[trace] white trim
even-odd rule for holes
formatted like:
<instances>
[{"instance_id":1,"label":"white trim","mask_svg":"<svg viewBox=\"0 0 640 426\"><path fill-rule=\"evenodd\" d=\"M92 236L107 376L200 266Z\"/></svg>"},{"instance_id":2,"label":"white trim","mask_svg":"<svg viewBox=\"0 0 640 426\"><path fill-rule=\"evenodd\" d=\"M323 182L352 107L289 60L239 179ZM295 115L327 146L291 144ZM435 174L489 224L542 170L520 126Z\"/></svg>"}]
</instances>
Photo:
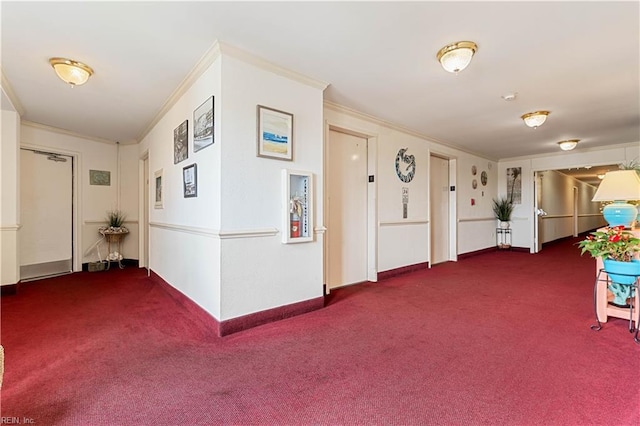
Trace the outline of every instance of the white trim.
<instances>
[{"instance_id":1,"label":"white trim","mask_svg":"<svg viewBox=\"0 0 640 426\"><path fill-rule=\"evenodd\" d=\"M317 234L324 234L326 232L327 228L324 226L319 226L314 228L314 233Z\"/></svg>"},{"instance_id":2,"label":"white trim","mask_svg":"<svg viewBox=\"0 0 640 426\"><path fill-rule=\"evenodd\" d=\"M485 217L483 218L464 218L458 219L459 224L460 223L465 222L470 222L489 221L493 221L498 220L494 217Z\"/></svg>"},{"instance_id":3,"label":"white trim","mask_svg":"<svg viewBox=\"0 0 640 426\"><path fill-rule=\"evenodd\" d=\"M0 231L16 231L20 229L21 229L22 225L20 224L16 224L14 225L1 226L0 228Z\"/></svg>"},{"instance_id":4,"label":"white trim","mask_svg":"<svg viewBox=\"0 0 640 426\"><path fill-rule=\"evenodd\" d=\"M247 52L221 41L217 41L223 55L228 55L247 63L282 76L289 79L294 80L317 89L324 90L328 85L328 83L280 66Z\"/></svg>"},{"instance_id":5,"label":"white trim","mask_svg":"<svg viewBox=\"0 0 640 426\"><path fill-rule=\"evenodd\" d=\"M625 143L621 144L603 145L592 147L576 149L567 154L566 157L574 158L575 154L580 154L590 152L606 151L614 149L637 148L640 141L639 142ZM531 161L537 159L543 158L556 157L562 153L561 150L560 152L548 153L533 155L529 155L514 157L500 159L500 162L523 161ZM570 163L565 167L554 167L550 169L549 168L545 169L543 168L539 170L535 169L532 171L559 170L571 167L575 167L574 163ZM596 162L589 162L587 163L593 166L611 164L611 161L606 161L602 163ZM579 159L575 164L581 165L585 165L583 160Z\"/></svg>"},{"instance_id":6,"label":"white trim","mask_svg":"<svg viewBox=\"0 0 640 426\"><path fill-rule=\"evenodd\" d=\"M203 228L156 222L149 222L150 227L193 234L223 239L256 238L274 236L278 234L279 230L275 228L240 230L226 231L208 228Z\"/></svg>"},{"instance_id":7,"label":"white trim","mask_svg":"<svg viewBox=\"0 0 640 426\"><path fill-rule=\"evenodd\" d=\"M138 137L138 141L142 141L148 134L160 121L164 116L186 92L202 75L220 56L221 52L220 47L220 43L216 40L204 54L189 73L171 94L167 99L162 106Z\"/></svg>"},{"instance_id":8,"label":"white trim","mask_svg":"<svg viewBox=\"0 0 640 426\"><path fill-rule=\"evenodd\" d=\"M85 225L92 225L99 224L103 225L107 223L106 219L101 219L97 220L95 219L92 219L88 220L84 220L83 223ZM136 224L140 223L138 221L138 220L126 220L122 223Z\"/></svg>"},{"instance_id":9,"label":"white trim","mask_svg":"<svg viewBox=\"0 0 640 426\"><path fill-rule=\"evenodd\" d=\"M0 78L2 91L3 91L12 105L15 111L19 116L23 116L25 114L25 110L15 92L11 84L4 73L4 72L0 67Z\"/></svg>"},{"instance_id":10,"label":"white trim","mask_svg":"<svg viewBox=\"0 0 640 426\"><path fill-rule=\"evenodd\" d=\"M379 222L379 226L398 226L407 225L424 224L428 224L430 220L426 219L405 219L407 220L395 221L381 221Z\"/></svg>"},{"instance_id":11,"label":"white trim","mask_svg":"<svg viewBox=\"0 0 640 426\"><path fill-rule=\"evenodd\" d=\"M489 157L485 154L481 154L470 150L464 147L448 142L443 141L407 128L379 118L327 100L324 100L324 107L335 111L341 113L385 127L394 130L422 139L428 142L436 143L444 146L453 149L491 161L498 162L498 159ZM449 154L447 154L447 159L454 158Z\"/></svg>"},{"instance_id":12,"label":"white trim","mask_svg":"<svg viewBox=\"0 0 640 426\"><path fill-rule=\"evenodd\" d=\"M575 216L572 214L564 214L560 215L550 215L542 216L541 219L563 218L572 218ZM589 214L580 214L576 217L589 217L602 216L602 214L598 213L591 213Z\"/></svg>"},{"instance_id":13,"label":"white trim","mask_svg":"<svg viewBox=\"0 0 640 426\"><path fill-rule=\"evenodd\" d=\"M22 124L31 127L65 135L92 141L114 145L117 143L114 141L97 137L80 134L75 132L42 124L24 120L20 123Z\"/></svg>"}]
</instances>

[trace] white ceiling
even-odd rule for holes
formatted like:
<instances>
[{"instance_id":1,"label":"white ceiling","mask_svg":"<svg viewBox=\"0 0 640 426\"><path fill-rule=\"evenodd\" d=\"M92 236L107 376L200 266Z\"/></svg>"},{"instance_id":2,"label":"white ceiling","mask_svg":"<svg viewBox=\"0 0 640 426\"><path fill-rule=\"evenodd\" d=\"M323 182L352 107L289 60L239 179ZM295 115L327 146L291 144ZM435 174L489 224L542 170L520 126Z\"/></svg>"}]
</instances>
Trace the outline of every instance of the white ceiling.
<instances>
[{"instance_id":1,"label":"white ceiling","mask_svg":"<svg viewBox=\"0 0 640 426\"><path fill-rule=\"evenodd\" d=\"M330 84L325 91L325 99L399 125L437 141L496 159L548 153L563 155L555 143L564 139L582 139L576 150L640 141L640 2L222 2L1 2L2 70L26 120L108 140L129 143L138 141L168 98L217 39L279 65ZM458 75L444 72L434 55L443 45L460 40L472 40L480 46L470 66ZM88 63L96 72L86 85L71 89L58 79L47 60L56 55ZM519 116L541 108L552 111L545 125L535 130L525 126ZM517 92L515 101L505 102L500 95Z\"/></svg>"}]
</instances>

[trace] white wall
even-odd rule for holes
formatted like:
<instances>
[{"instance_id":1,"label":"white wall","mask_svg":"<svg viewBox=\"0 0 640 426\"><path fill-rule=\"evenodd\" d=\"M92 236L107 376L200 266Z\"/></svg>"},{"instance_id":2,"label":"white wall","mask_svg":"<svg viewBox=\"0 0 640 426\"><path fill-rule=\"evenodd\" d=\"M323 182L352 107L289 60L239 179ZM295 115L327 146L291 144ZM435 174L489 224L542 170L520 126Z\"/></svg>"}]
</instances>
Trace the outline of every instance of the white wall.
<instances>
[{"instance_id":1,"label":"white wall","mask_svg":"<svg viewBox=\"0 0 640 426\"><path fill-rule=\"evenodd\" d=\"M565 169L575 167L606 165L624 163L640 158L640 143L620 145L599 149L587 149L579 151L563 152L553 155L547 155L528 158L518 158L499 160L498 194L505 197L507 193L506 182L506 169L513 167L522 167L522 204L516 205L512 218L513 246L529 248L532 253L535 249L534 238L534 173L539 171Z\"/></svg>"},{"instance_id":2,"label":"white wall","mask_svg":"<svg viewBox=\"0 0 640 426\"><path fill-rule=\"evenodd\" d=\"M377 142L376 168L377 196L376 215L378 219L377 228L377 263L379 272L429 261L429 156L433 154L456 160L456 172L449 184L456 186L457 215L454 222L457 227L456 252L460 254L494 246L496 223L491 210L491 199L496 195L497 162L437 143L420 136L386 124L371 117L333 105L326 105L324 111L325 119L329 125L370 136ZM399 148L409 148L407 153L416 156L416 175L410 183L401 182L395 174L395 158ZM407 219L402 219L402 187L409 187L409 206ZM482 186L479 176L483 170L488 174L487 186ZM472 178L477 178L478 185L476 189L472 188ZM478 175L472 177L471 168L475 164ZM475 198L475 205L471 205L471 198Z\"/></svg>"},{"instance_id":3,"label":"white wall","mask_svg":"<svg viewBox=\"0 0 640 426\"><path fill-rule=\"evenodd\" d=\"M150 203L149 268L216 318L220 320L220 241L219 237L221 202L220 192L221 178L221 150L222 144L220 120L222 116L221 75L221 61L218 57L202 74L176 101L143 139L138 147L136 163L143 154L148 153L149 165L149 197ZM214 107L214 144L194 153L193 148L193 111L212 96L215 96ZM184 120L188 120L188 158L174 165L173 144L173 132ZM197 163L197 198L183 198L183 167ZM163 183L163 208L154 208L155 194L154 174L162 169ZM228 141L231 146L235 141Z\"/></svg>"},{"instance_id":4,"label":"white wall","mask_svg":"<svg viewBox=\"0 0 640 426\"><path fill-rule=\"evenodd\" d=\"M600 203L591 201L597 188L557 171L544 171L542 175L542 196L541 205L548 215L542 217L542 232L539 238L545 243L573 235L574 231L574 187L577 192L578 202L578 234L607 224L600 211Z\"/></svg>"},{"instance_id":5,"label":"white wall","mask_svg":"<svg viewBox=\"0 0 640 426\"><path fill-rule=\"evenodd\" d=\"M288 214L288 203L284 203L281 191L281 170L285 168L313 173L314 181L314 228L323 226L323 149L322 88L304 83L252 64L232 55L226 55L223 48L222 67L222 96L224 113L221 120L222 134L221 186L222 190L221 233L226 235L221 241L221 321L251 313L323 296L323 239L321 233L316 233L312 242L283 245L280 233L289 231L282 228L282 214ZM256 105L261 105L294 114L293 161L284 161L256 156Z\"/></svg>"},{"instance_id":6,"label":"white wall","mask_svg":"<svg viewBox=\"0 0 640 426\"><path fill-rule=\"evenodd\" d=\"M20 280L19 260L18 255L19 251L20 201L20 195L18 183L18 177L20 173L20 155L19 151L20 129L20 117L16 112L2 110L1 120L0 163L0 285L8 285L15 284Z\"/></svg>"},{"instance_id":7,"label":"white wall","mask_svg":"<svg viewBox=\"0 0 640 426\"><path fill-rule=\"evenodd\" d=\"M65 154L73 157L75 173L74 178L74 196L76 202L74 208L75 221L74 228L77 244L74 248L75 256L74 270L81 270L81 264L99 259L97 251L90 248L103 237L98 233L98 228L105 225L107 212L118 207L118 192L125 194L125 198L130 198L129 191L136 193L136 185L122 184L118 174L122 169L117 160L117 148L115 144L99 142L52 128L23 121L21 129L21 147ZM124 258L137 259L137 228L133 227L132 231L125 239L122 251ZM89 170L102 170L111 172L111 186L90 185ZM136 220L136 211L128 211L125 207L121 206L129 220ZM103 260L107 252L107 244L103 241L99 246Z\"/></svg>"}]
</instances>

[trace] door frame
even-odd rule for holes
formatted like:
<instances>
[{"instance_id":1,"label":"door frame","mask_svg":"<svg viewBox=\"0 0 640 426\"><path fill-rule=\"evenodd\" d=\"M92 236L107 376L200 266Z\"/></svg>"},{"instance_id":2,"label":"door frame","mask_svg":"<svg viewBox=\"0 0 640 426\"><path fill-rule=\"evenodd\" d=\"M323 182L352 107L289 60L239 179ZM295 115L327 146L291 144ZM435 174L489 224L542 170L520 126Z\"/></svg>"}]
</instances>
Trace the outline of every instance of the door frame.
<instances>
[{"instance_id":1,"label":"door frame","mask_svg":"<svg viewBox=\"0 0 640 426\"><path fill-rule=\"evenodd\" d=\"M374 181L368 183L367 190L367 280L373 282L377 282L377 179L375 178L377 173L377 147L378 135L367 131L325 120L324 131L323 164L323 188L328 188L327 175L328 177L328 158L330 131L340 132L362 138L367 141L367 176L374 176ZM323 283L325 290L325 294L329 294L330 290L326 280L328 276L329 269L328 254L328 244L329 236L323 239ZM327 200L328 194L326 190L323 193L323 221L326 221L328 217L328 204ZM322 226L323 230L327 228Z\"/></svg>"},{"instance_id":2,"label":"door frame","mask_svg":"<svg viewBox=\"0 0 640 426\"><path fill-rule=\"evenodd\" d=\"M429 159L434 156L448 161L448 177L450 190L448 191L449 207L448 221L449 229L448 241L449 245L448 250L448 261L457 261L457 178L457 158L448 154L442 153L437 151L429 150L428 155ZM429 237L427 241L428 247L429 268L432 268L431 225L432 227L431 208L431 200L430 185L427 186L429 207L428 211ZM431 171L429 168L429 179L431 179ZM453 192L450 187L454 188Z\"/></svg>"},{"instance_id":3,"label":"door frame","mask_svg":"<svg viewBox=\"0 0 640 426\"><path fill-rule=\"evenodd\" d=\"M139 180L138 202L139 208L139 233L138 237L139 259L139 267L143 267L147 269L147 275L150 275L150 261L149 263L150 238L149 219L150 213L149 192L151 187L150 180L150 167L147 168L147 173L145 176L145 162L149 167L149 150L147 149L139 156L139 168L138 172ZM146 182L149 181L149 191L146 190Z\"/></svg>"},{"instance_id":4,"label":"door frame","mask_svg":"<svg viewBox=\"0 0 640 426\"><path fill-rule=\"evenodd\" d=\"M35 151L49 152L55 154L71 157L72 169L72 224L71 228L72 236L72 271L77 272L82 271L82 259L81 246L80 242L81 238L81 228L80 224L84 222L78 200L81 199L81 191L80 178L78 170L82 170L82 156L80 152L51 147L24 143L20 143L20 149ZM21 172L18 168L18 174ZM17 263L20 264L20 258ZM19 258L19 253L16 254Z\"/></svg>"}]
</instances>

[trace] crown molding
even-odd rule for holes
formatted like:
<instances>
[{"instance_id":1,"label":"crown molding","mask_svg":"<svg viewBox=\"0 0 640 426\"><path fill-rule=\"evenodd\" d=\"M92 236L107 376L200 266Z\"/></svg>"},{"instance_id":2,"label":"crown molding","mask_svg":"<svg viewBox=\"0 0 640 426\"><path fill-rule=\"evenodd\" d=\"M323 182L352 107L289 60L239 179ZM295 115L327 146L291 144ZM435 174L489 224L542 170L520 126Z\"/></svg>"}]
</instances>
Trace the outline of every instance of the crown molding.
<instances>
[{"instance_id":1,"label":"crown molding","mask_svg":"<svg viewBox=\"0 0 640 426\"><path fill-rule=\"evenodd\" d=\"M11 103L15 111L21 116L23 116L25 112L24 108L16 95L14 90L1 67L0 66L1 86L3 91L6 95L8 99Z\"/></svg>"},{"instance_id":2,"label":"crown molding","mask_svg":"<svg viewBox=\"0 0 640 426\"><path fill-rule=\"evenodd\" d=\"M283 67L240 49L223 42L218 42L221 48L222 54L231 56L244 62L255 66L264 70L269 71L289 79L294 80L320 90L324 90L329 84L325 82Z\"/></svg>"},{"instance_id":3,"label":"crown molding","mask_svg":"<svg viewBox=\"0 0 640 426\"><path fill-rule=\"evenodd\" d=\"M352 116L353 117L370 122L394 130L422 139L428 142L434 143L472 155L484 159L497 162L498 160L470 150L452 143L445 142L413 130L362 112L353 109L333 102L328 100L324 100L324 106L329 109Z\"/></svg>"},{"instance_id":4,"label":"crown molding","mask_svg":"<svg viewBox=\"0 0 640 426\"><path fill-rule=\"evenodd\" d=\"M539 154L505 158L498 160L501 162L505 162L529 160L541 158L556 157L563 152L568 157L583 153L603 151L615 149L637 148L640 144L640 142L632 142L630 143L616 144L612 145L588 147L586 148L582 147L579 149L575 149L571 151L560 151L552 153L545 153Z\"/></svg>"},{"instance_id":5,"label":"crown molding","mask_svg":"<svg viewBox=\"0 0 640 426\"><path fill-rule=\"evenodd\" d=\"M164 116L186 92L202 75L220 56L220 43L216 40L200 59L195 66L171 94L138 137L136 142L141 142L148 134L160 121Z\"/></svg>"},{"instance_id":6,"label":"crown molding","mask_svg":"<svg viewBox=\"0 0 640 426\"><path fill-rule=\"evenodd\" d=\"M116 141L81 134L71 131L39 123L28 121L23 119L20 123L26 126L48 131L69 136L75 137L101 143L111 144L112 145L116 144Z\"/></svg>"}]
</instances>

